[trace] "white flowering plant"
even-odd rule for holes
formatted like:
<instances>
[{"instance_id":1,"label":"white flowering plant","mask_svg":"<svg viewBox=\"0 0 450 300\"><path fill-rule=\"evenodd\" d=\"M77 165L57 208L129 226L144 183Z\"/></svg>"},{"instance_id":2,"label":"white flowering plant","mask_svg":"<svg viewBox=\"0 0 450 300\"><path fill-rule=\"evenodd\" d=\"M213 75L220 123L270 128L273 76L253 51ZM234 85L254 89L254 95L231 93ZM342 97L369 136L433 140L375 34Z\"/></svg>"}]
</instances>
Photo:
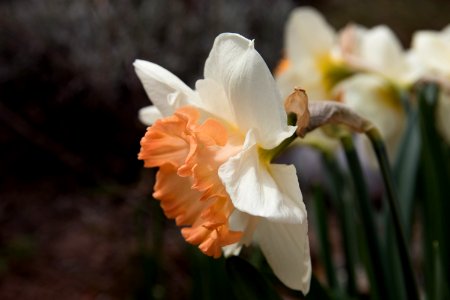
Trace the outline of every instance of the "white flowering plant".
<instances>
[{"instance_id":1,"label":"white flowering plant","mask_svg":"<svg viewBox=\"0 0 450 300\"><path fill-rule=\"evenodd\" d=\"M224 33L216 38L204 67L204 76L191 88L171 72L152 62L135 60L134 67L152 104L140 111L139 118L147 127L138 157L148 168L158 168L153 195L159 202L166 217L174 220L186 242L196 246L201 253L225 262L227 279L224 285L230 285L236 299L278 299L279 294L304 297L308 299L362 299L369 294L372 299L441 299L449 298L450 264L448 256L450 244L446 231L450 224L444 213L449 210L450 150L450 31L448 27L439 32L419 31L414 36L411 49L404 50L391 29L383 25L368 29L354 23L336 32L316 10L307 7L295 9L287 21L284 55L273 74L255 47L255 42L238 34ZM299 176L308 177L309 169L278 162L285 151L312 147L320 158L317 163L322 165L326 187L299 188ZM377 174L383 181L381 208L375 206L368 187L373 179L365 173L366 168ZM313 229L319 260L312 263L307 218L313 219ZM331 249L332 231L340 233L341 263ZM325 207L326 201L337 218L337 227L331 231L330 216ZM302 151L296 151L297 161L302 162ZM413 247L419 247L420 257L412 251ZM235 256L247 257L252 264ZM310 203L308 214L304 201ZM278 291L271 286L277 281Z\"/></svg>"}]
</instances>

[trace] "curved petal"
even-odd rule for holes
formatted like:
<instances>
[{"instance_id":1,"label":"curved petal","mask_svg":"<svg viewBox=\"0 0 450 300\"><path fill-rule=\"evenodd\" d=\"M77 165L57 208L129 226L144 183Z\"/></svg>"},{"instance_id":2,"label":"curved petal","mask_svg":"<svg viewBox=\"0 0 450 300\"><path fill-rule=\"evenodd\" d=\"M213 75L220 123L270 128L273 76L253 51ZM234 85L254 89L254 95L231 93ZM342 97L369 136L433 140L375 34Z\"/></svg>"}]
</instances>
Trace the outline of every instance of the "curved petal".
<instances>
[{"instance_id":1,"label":"curved petal","mask_svg":"<svg viewBox=\"0 0 450 300\"><path fill-rule=\"evenodd\" d=\"M260 218L255 217L243 212L235 209L228 220L230 230L244 232L239 242L234 244L223 247L223 252L226 257L233 255L238 255L243 245L249 246L253 239L253 235Z\"/></svg>"},{"instance_id":2,"label":"curved petal","mask_svg":"<svg viewBox=\"0 0 450 300\"><path fill-rule=\"evenodd\" d=\"M291 14L287 22L286 28L285 39L286 50L288 59L292 60L293 64L303 65L309 61L313 60L328 53L332 48L336 34L333 28L329 25L321 14L313 8L309 7L302 7L294 10Z\"/></svg>"},{"instance_id":3,"label":"curved petal","mask_svg":"<svg viewBox=\"0 0 450 300\"><path fill-rule=\"evenodd\" d=\"M153 196L160 201L164 214L171 219L175 219L177 225L192 225L196 220L200 218L201 213L212 201L200 201L201 195L199 192L191 188L192 184L190 178L178 176L176 169L169 165L165 165L161 167L156 176L156 184L155 184Z\"/></svg>"},{"instance_id":4,"label":"curved petal","mask_svg":"<svg viewBox=\"0 0 450 300\"><path fill-rule=\"evenodd\" d=\"M173 74L160 66L153 63L141 60L136 60L133 65L138 76L141 81L148 96L154 105L156 106L163 116L170 116L178 108L189 104L195 102L197 95L185 84L177 77Z\"/></svg>"},{"instance_id":5,"label":"curved petal","mask_svg":"<svg viewBox=\"0 0 450 300\"><path fill-rule=\"evenodd\" d=\"M290 288L302 291L305 295L309 291L311 275L312 274L308 235L308 225L306 220L299 224L287 224L270 222L266 220L261 220L255 232L255 240L259 245L264 255L275 274L284 284Z\"/></svg>"},{"instance_id":6,"label":"curved petal","mask_svg":"<svg viewBox=\"0 0 450 300\"><path fill-rule=\"evenodd\" d=\"M414 34L413 38L412 47L428 70L441 72L445 75L450 76L450 63L448 59L450 51L450 27L446 27L441 33L433 31L419 31Z\"/></svg>"},{"instance_id":7,"label":"curved petal","mask_svg":"<svg viewBox=\"0 0 450 300\"><path fill-rule=\"evenodd\" d=\"M295 87L299 87L307 91L308 99L312 101L319 100L328 99L328 94L322 82L322 75L320 71L315 67L309 67L304 66L304 67L295 68L291 68L279 75L276 79L279 89L283 97L285 98L290 95L293 91Z\"/></svg>"},{"instance_id":8,"label":"curved petal","mask_svg":"<svg viewBox=\"0 0 450 300\"><path fill-rule=\"evenodd\" d=\"M403 49L400 43L392 31L387 26L377 26L370 30L369 30L364 34L361 46L361 60L367 63L369 67L392 79L397 80L405 75L407 65Z\"/></svg>"},{"instance_id":9,"label":"curved petal","mask_svg":"<svg viewBox=\"0 0 450 300\"><path fill-rule=\"evenodd\" d=\"M236 123L235 114L231 110L232 107L229 104L223 86L219 84L215 81L210 79L205 79L196 81L196 90L200 97L199 101L198 106L217 117L227 121L234 126ZM212 99L214 101L208 101Z\"/></svg>"},{"instance_id":10,"label":"curved petal","mask_svg":"<svg viewBox=\"0 0 450 300\"><path fill-rule=\"evenodd\" d=\"M394 158L406 124L406 117L399 97L397 93L385 78L372 74L358 74L344 81L336 87L335 92L340 96L340 100L351 108L363 117L371 121L380 131L386 142L388 153L390 158ZM376 160L372 160L371 164L376 166ZM372 153L369 146L367 152ZM370 153L370 157L374 156Z\"/></svg>"},{"instance_id":11,"label":"curved petal","mask_svg":"<svg viewBox=\"0 0 450 300\"><path fill-rule=\"evenodd\" d=\"M235 123L242 133L246 133L252 128L255 132L257 142L264 148L270 149L275 147L283 140L293 134L295 127L288 126L286 114L283 108L280 95L270 71L262 58L254 48L254 42L236 34L225 33L218 36L215 41L209 56L205 64L205 79L215 81L222 86L225 93L227 102L217 107L214 112L218 116L226 118L231 124ZM214 109L216 98L201 99L211 102L208 106ZM233 117L223 115L223 111L230 113Z\"/></svg>"},{"instance_id":12,"label":"curved petal","mask_svg":"<svg viewBox=\"0 0 450 300\"><path fill-rule=\"evenodd\" d=\"M139 110L139 120L144 124L149 126L153 124L159 119L163 117L161 113L157 107L153 105L151 105L143 108Z\"/></svg>"},{"instance_id":13,"label":"curved petal","mask_svg":"<svg viewBox=\"0 0 450 300\"><path fill-rule=\"evenodd\" d=\"M189 126L197 121L200 113L192 107L186 107L177 111L175 115L160 120L150 127L148 127L145 136L140 140L141 148L138 155L138 159L144 160L144 167L158 167L169 164L177 168L183 167L191 154L196 151L197 146L192 135L189 134Z\"/></svg>"},{"instance_id":14,"label":"curved petal","mask_svg":"<svg viewBox=\"0 0 450 300\"><path fill-rule=\"evenodd\" d=\"M306 211L303 202L296 174L295 167L284 165L268 165L262 162L259 157L258 148L250 131L242 151L237 155L232 157L219 168L219 175L236 209L247 213L251 215L263 217L275 221L289 223L300 223L305 221L306 217Z\"/></svg>"}]
</instances>

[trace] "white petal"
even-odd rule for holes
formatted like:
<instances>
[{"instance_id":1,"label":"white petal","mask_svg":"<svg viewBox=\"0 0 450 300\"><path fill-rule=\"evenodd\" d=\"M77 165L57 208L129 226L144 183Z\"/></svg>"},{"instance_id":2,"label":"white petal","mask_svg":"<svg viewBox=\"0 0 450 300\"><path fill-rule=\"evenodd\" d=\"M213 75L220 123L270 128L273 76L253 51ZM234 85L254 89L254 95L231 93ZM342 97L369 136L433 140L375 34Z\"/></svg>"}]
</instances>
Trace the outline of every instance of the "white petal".
<instances>
[{"instance_id":1,"label":"white petal","mask_svg":"<svg viewBox=\"0 0 450 300\"><path fill-rule=\"evenodd\" d=\"M226 97L227 103L221 103L220 108L216 113L219 117L227 118L230 123L235 123L242 133L246 133L252 128L255 132L257 141L262 147L270 149L276 146L283 140L293 134L295 128L287 125L287 117L282 105L281 97L270 71L262 58L254 48L254 42L236 34L225 33L217 36L210 54L205 64L205 79L213 80L223 87ZM216 99L201 99L212 102L208 107L214 107ZM228 113L235 117L227 117Z\"/></svg>"},{"instance_id":2,"label":"white petal","mask_svg":"<svg viewBox=\"0 0 450 300\"><path fill-rule=\"evenodd\" d=\"M133 65L137 74L141 81L148 96L152 102L159 110L163 116L167 116L172 115L174 111L178 108L195 102L197 95L185 84L177 77L167 70L153 63L141 60L136 60Z\"/></svg>"},{"instance_id":3,"label":"white petal","mask_svg":"<svg viewBox=\"0 0 450 300\"><path fill-rule=\"evenodd\" d=\"M153 124L159 119L163 117L161 113L157 107L152 105L150 105L139 110L139 120L144 124L149 126Z\"/></svg>"},{"instance_id":4,"label":"white petal","mask_svg":"<svg viewBox=\"0 0 450 300\"><path fill-rule=\"evenodd\" d=\"M225 257L228 257L234 255L239 255L239 254L241 250L243 245L240 243L236 243L222 247L222 250Z\"/></svg>"},{"instance_id":5,"label":"white petal","mask_svg":"<svg viewBox=\"0 0 450 300\"><path fill-rule=\"evenodd\" d=\"M450 63L449 59L450 51L450 29L446 28L442 33L431 31L420 31L414 34L413 41L413 47L419 57L429 71L434 72L439 72L443 75L450 76Z\"/></svg>"},{"instance_id":6,"label":"white petal","mask_svg":"<svg viewBox=\"0 0 450 300\"><path fill-rule=\"evenodd\" d=\"M295 167L284 165L268 165L260 160L258 150L251 133L246 138L243 150L237 155L231 158L219 168L219 175L236 209L254 216L258 216L281 222L290 223L300 223L305 221L306 217L306 211L302 199L302 195L298 183Z\"/></svg>"},{"instance_id":7,"label":"white petal","mask_svg":"<svg viewBox=\"0 0 450 300\"><path fill-rule=\"evenodd\" d=\"M328 94L322 82L322 75L319 70L315 67L308 68L304 66L302 67L301 66L294 68L290 68L285 71L276 77L276 81L282 96L285 98L290 95L293 91L295 87L303 88L307 93L309 101L323 100L328 98Z\"/></svg>"},{"instance_id":8,"label":"white petal","mask_svg":"<svg viewBox=\"0 0 450 300\"><path fill-rule=\"evenodd\" d=\"M229 229L235 231L240 231L244 233L240 241L237 243L223 247L224 255L227 257L231 255L238 255L243 245L249 246L253 239L253 235L258 223L259 223L260 218L255 217L243 212L235 209L228 220L229 224Z\"/></svg>"},{"instance_id":9,"label":"white petal","mask_svg":"<svg viewBox=\"0 0 450 300\"><path fill-rule=\"evenodd\" d=\"M202 80L198 80L196 83L196 90L200 97L199 101L198 106L203 108L206 111L229 122L231 124L236 124L236 122L234 114L231 110L228 100L222 85L219 85L216 81L209 79ZM214 101L210 101L210 99L214 99Z\"/></svg>"},{"instance_id":10,"label":"white petal","mask_svg":"<svg viewBox=\"0 0 450 300\"><path fill-rule=\"evenodd\" d=\"M399 97L386 80L379 76L372 74L358 74L344 81L336 87L335 93L339 95L342 102L346 104L362 116L373 122L375 126L379 129L386 143L388 152L390 158L394 158L405 127L406 118ZM368 145L368 152L373 153ZM374 166L376 162L374 159L372 163Z\"/></svg>"},{"instance_id":11,"label":"white petal","mask_svg":"<svg viewBox=\"0 0 450 300\"><path fill-rule=\"evenodd\" d=\"M266 220L262 220L258 225L255 234L255 241L259 244L264 255L275 274L284 284L290 288L302 291L304 295L309 292L311 275L312 274L308 236L308 225L305 219L304 223L296 224L287 224L270 222Z\"/></svg>"},{"instance_id":12,"label":"white petal","mask_svg":"<svg viewBox=\"0 0 450 300\"><path fill-rule=\"evenodd\" d=\"M402 46L392 31L387 26L377 26L372 29L367 31L364 35L361 46L361 59L372 69L394 80L398 80L398 77L403 77L407 66Z\"/></svg>"},{"instance_id":13,"label":"white petal","mask_svg":"<svg viewBox=\"0 0 450 300\"><path fill-rule=\"evenodd\" d=\"M450 38L450 24L446 26L441 32L441 34L444 36L442 37Z\"/></svg>"},{"instance_id":14,"label":"white petal","mask_svg":"<svg viewBox=\"0 0 450 300\"><path fill-rule=\"evenodd\" d=\"M286 50L288 59L292 61L295 64L303 65L308 61L314 60L328 53L331 49L333 45L335 37L335 31L326 21L322 15L316 10L310 7L296 8L291 14L287 22L286 28L285 39Z\"/></svg>"}]
</instances>

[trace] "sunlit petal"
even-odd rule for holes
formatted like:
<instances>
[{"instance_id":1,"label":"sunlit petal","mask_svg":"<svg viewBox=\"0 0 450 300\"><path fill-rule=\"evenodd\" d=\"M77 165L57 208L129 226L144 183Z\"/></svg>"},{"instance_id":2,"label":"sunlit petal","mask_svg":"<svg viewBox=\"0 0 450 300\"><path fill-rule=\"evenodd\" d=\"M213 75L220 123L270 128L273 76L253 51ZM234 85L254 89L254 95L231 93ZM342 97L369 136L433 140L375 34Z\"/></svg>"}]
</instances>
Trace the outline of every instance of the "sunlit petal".
<instances>
[{"instance_id":1,"label":"sunlit petal","mask_svg":"<svg viewBox=\"0 0 450 300\"><path fill-rule=\"evenodd\" d=\"M285 37L286 55L293 63L301 66L302 67L310 61L317 57L327 54L333 46L335 35L334 29L330 26L328 24L321 14L313 8L309 7L302 7L294 10L291 14L287 22Z\"/></svg>"},{"instance_id":2,"label":"sunlit petal","mask_svg":"<svg viewBox=\"0 0 450 300\"><path fill-rule=\"evenodd\" d=\"M213 80L223 87L229 109L224 109L225 112L231 112L234 117L226 121L235 122L240 131L245 133L252 128L255 132L256 140L263 148L271 149L276 146L295 131L294 127L288 126L286 114L283 109L280 95L270 71L260 55L254 48L254 42L239 35L226 33L217 37L212 50L205 64L205 79ZM228 117L219 111L217 115L223 117ZM209 101L215 101L214 97Z\"/></svg>"},{"instance_id":3,"label":"sunlit petal","mask_svg":"<svg viewBox=\"0 0 450 300\"><path fill-rule=\"evenodd\" d=\"M288 223L296 223L301 222L306 218L306 214L302 199L294 166L284 166L270 165L261 161L259 155L258 148L250 131L243 149L238 155L231 158L219 168L219 175L235 207L239 210L255 216L265 217L271 220L282 221Z\"/></svg>"},{"instance_id":4,"label":"sunlit petal","mask_svg":"<svg viewBox=\"0 0 450 300\"><path fill-rule=\"evenodd\" d=\"M139 110L139 119L143 124L147 125L151 125L157 121L159 119L163 117L161 113L157 107L153 105L150 105Z\"/></svg>"},{"instance_id":5,"label":"sunlit petal","mask_svg":"<svg viewBox=\"0 0 450 300\"><path fill-rule=\"evenodd\" d=\"M197 95L177 77L167 70L153 63L141 60L136 60L133 65L138 76L141 81L148 96L154 105L156 106L163 116L170 116L178 108L189 104L196 101Z\"/></svg>"},{"instance_id":6,"label":"sunlit petal","mask_svg":"<svg viewBox=\"0 0 450 300\"><path fill-rule=\"evenodd\" d=\"M300 290L305 294L309 291L311 274L311 266L308 236L308 226L305 219L303 223L297 224L287 224L271 222L263 219L259 224L255 233L255 238L268 262L277 277L287 286L293 289Z\"/></svg>"}]
</instances>

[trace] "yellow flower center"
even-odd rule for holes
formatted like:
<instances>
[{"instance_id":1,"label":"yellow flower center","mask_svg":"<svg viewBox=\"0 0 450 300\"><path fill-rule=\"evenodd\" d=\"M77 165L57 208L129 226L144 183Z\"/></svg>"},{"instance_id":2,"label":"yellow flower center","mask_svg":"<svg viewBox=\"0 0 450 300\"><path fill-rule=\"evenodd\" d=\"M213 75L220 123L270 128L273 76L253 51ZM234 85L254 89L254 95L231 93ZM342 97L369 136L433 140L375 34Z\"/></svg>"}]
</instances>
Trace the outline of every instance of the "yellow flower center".
<instances>
[{"instance_id":1,"label":"yellow flower center","mask_svg":"<svg viewBox=\"0 0 450 300\"><path fill-rule=\"evenodd\" d=\"M316 64L318 69L322 75L322 84L327 92L328 93L340 82L345 79L353 75L355 72L346 66L344 62L335 59L329 54L325 54L316 59Z\"/></svg>"}]
</instances>

